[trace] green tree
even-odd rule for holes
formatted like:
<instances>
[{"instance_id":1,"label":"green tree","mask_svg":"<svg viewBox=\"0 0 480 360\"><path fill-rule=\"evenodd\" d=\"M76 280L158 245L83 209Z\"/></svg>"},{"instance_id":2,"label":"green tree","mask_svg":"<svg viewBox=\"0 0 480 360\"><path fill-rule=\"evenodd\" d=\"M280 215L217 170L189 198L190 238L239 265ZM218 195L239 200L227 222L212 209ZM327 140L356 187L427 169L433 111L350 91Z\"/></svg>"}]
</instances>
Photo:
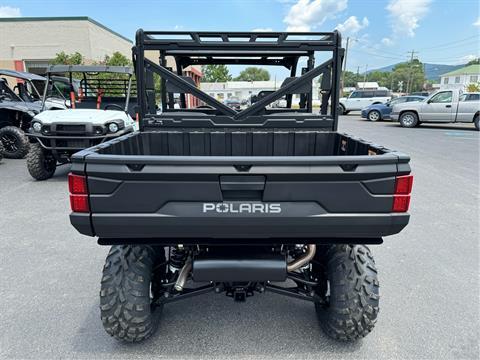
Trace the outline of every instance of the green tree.
<instances>
[{"instance_id":1,"label":"green tree","mask_svg":"<svg viewBox=\"0 0 480 360\"><path fill-rule=\"evenodd\" d=\"M363 77L362 77L359 75L358 77L356 73L346 70L343 75L342 73L342 79L343 77L345 82L343 86L346 87L356 87L358 81L363 81Z\"/></svg>"},{"instance_id":2,"label":"green tree","mask_svg":"<svg viewBox=\"0 0 480 360\"><path fill-rule=\"evenodd\" d=\"M226 65L218 65L210 64L202 67L203 76L201 80L203 82L222 82L231 81L232 78Z\"/></svg>"},{"instance_id":3,"label":"green tree","mask_svg":"<svg viewBox=\"0 0 480 360\"><path fill-rule=\"evenodd\" d=\"M471 83L467 85L466 90L468 92L479 92L480 90L480 83Z\"/></svg>"},{"instance_id":4,"label":"green tree","mask_svg":"<svg viewBox=\"0 0 480 360\"><path fill-rule=\"evenodd\" d=\"M71 54L67 54L63 51L61 52L56 54L56 56L52 61L51 59L50 64L55 65L61 64L70 65L80 65L84 63L84 57L78 52L73 53Z\"/></svg>"},{"instance_id":5,"label":"green tree","mask_svg":"<svg viewBox=\"0 0 480 360\"><path fill-rule=\"evenodd\" d=\"M124 55L117 51L118 52L114 52L111 56L107 55L106 54L104 60L99 63L102 64L110 66L131 66L133 62Z\"/></svg>"},{"instance_id":6,"label":"green tree","mask_svg":"<svg viewBox=\"0 0 480 360\"><path fill-rule=\"evenodd\" d=\"M418 91L422 90L425 83L426 82L423 64L417 59L410 62L406 62L398 64L393 68L391 82L394 85L392 90L406 92L407 90L410 92ZM402 82L403 85L400 90L399 83Z\"/></svg>"},{"instance_id":7,"label":"green tree","mask_svg":"<svg viewBox=\"0 0 480 360\"><path fill-rule=\"evenodd\" d=\"M391 73L389 72L373 71L369 73L367 77L368 81L377 82L380 86L390 88L391 86Z\"/></svg>"},{"instance_id":8,"label":"green tree","mask_svg":"<svg viewBox=\"0 0 480 360\"><path fill-rule=\"evenodd\" d=\"M467 65L473 65L480 64L480 58L475 58L477 59L474 59L470 61L465 65L469 66Z\"/></svg>"},{"instance_id":9,"label":"green tree","mask_svg":"<svg viewBox=\"0 0 480 360\"><path fill-rule=\"evenodd\" d=\"M234 79L237 81L266 81L270 80L270 75L268 71L264 69L256 67L248 67L246 68L240 72L239 76Z\"/></svg>"}]
</instances>

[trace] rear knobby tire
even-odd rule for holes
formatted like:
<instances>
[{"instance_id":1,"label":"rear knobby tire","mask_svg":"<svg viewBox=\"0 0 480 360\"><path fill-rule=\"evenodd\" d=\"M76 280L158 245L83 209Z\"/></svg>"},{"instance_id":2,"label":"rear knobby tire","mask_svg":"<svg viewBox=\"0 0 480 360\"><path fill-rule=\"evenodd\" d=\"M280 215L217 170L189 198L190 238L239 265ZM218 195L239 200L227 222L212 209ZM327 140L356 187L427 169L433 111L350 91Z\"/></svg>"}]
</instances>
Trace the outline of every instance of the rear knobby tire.
<instances>
[{"instance_id":1,"label":"rear knobby tire","mask_svg":"<svg viewBox=\"0 0 480 360\"><path fill-rule=\"evenodd\" d=\"M0 129L0 140L4 146L2 150L4 158L17 159L23 159L28 153L30 148L30 144L25 134L20 128L13 126L7 126Z\"/></svg>"},{"instance_id":2,"label":"rear knobby tire","mask_svg":"<svg viewBox=\"0 0 480 360\"><path fill-rule=\"evenodd\" d=\"M366 336L373 330L379 310L379 285L377 277L377 272L373 258L368 248L362 245L333 245L327 252L325 258L326 277L329 283L330 292L324 304L316 302L316 311L322 328L329 337L342 341L355 341Z\"/></svg>"},{"instance_id":3,"label":"rear knobby tire","mask_svg":"<svg viewBox=\"0 0 480 360\"><path fill-rule=\"evenodd\" d=\"M155 264L165 264L165 255L162 248L158 251L150 246L139 246L117 245L112 247L106 259L101 282L100 301L101 318L105 331L115 339L127 342L139 342L145 340L154 333L157 323L156 319L161 307L156 307L153 303L151 288L153 288Z\"/></svg>"},{"instance_id":4,"label":"rear knobby tire","mask_svg":"<svg viewBox=\"0 0 480 360\"><path fill-rule=\"evenodd\" d=\"M56 160L50 151L43 149L39 143L31 144L30 151L27 157L27 167L30 174L34 179L39 180L45 180L50 178L54 175L56 168Z\"/></svg>"}]
</instances>

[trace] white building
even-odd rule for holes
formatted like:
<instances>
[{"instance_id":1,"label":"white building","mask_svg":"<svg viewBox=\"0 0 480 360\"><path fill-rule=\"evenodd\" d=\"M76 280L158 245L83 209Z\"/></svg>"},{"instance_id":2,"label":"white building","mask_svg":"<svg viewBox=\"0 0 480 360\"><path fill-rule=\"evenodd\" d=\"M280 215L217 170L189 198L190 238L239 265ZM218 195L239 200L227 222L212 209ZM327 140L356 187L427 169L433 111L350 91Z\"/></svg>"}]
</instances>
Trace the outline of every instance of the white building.
<instances>
[{"instance_id":1,"label":"white building","mask_svg":"<svg viewBox=\"0 0 480 360\"><path fill-rule=\"evenodd\" d=\"M379 89L379 84L376 82L357 82L357 89L360 90L375 90Z\"/></svg>"},{"instance_id":2,"label":"white building","mask_svg":"<svg viewBox=\"0 0 480 360\"><path fill-rule=\"evenodd\" d=\"M223 101L230 98L237 98L240 100L248 100L252 95L256 95L261 91L273 91L278 90L281 86L283 81L276 80L278 81L240 81L218 82L215 83L205 82L200 83L200 89L220 101ZM319 100L319 85L318 81L313 81L313 100ZM293 102L295 103L295 101L298 97L294 96Z\"/></svg>"},{"instance_id":3,"label":"white building","mask_svg":"<svg viewBox=\"0 0 480 360\"><path fill-rule=\"evenodd\" d=\"M83 55L86 64L103 60L106 55L111 55L117 51L131 59L132 41L107 27L86 16L77 17L32 17L0 18L0 68L11 69L26 71L42 74L46 69L50 60L54 59L57 53L64 52L68 54L78 52Z\"/></svg>"},{"instance_id":4,"label":"white building","mask_svg":"<svg viewBox=\"0 0 480 360\"><path fill-rule=\"evenodd\" d=\"M227 82L215 82L217 83L204 82L200 83L200 89L220 101L222 101L233 97L242 100L247 100L250 96L258 94L261 91L267 90L269 91L279 89L282 83L281 81L229 81Z\"/></svg>"},{"instance_id":5,"label":"white building","mask_svg":"<svg viewBox=\"0 0 480 360\"><path fill-rule=\"evenodd\" d=\"M445 74L441 75L440 89L460 89L464 90L469 84L476 84L480 83L480 63L475 65L470 65L453 71Z\"/></svg>"}]
</instances>

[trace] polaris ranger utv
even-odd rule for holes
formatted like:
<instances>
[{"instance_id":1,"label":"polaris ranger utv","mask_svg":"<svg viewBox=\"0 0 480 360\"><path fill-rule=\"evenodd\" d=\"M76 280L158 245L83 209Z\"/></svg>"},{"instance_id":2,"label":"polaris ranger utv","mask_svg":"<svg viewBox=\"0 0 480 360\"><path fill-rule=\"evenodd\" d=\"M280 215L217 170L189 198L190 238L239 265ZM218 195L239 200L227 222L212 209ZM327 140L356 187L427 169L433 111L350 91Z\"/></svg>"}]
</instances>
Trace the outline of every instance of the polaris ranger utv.
<instances>
[{"instance_id":1,"label":"polaris ranger utv","mask_svg":"<svg viewBox=\"0 0 480 360\"><path fill-rule=\"evenodd\" d=\"M27 135L30 139L31 145L31 150L27 158L27 165L30 175L37 180L45 180L53 176L58 164L65 164L70 162L71 155L79 150L93 146L110 139L135 131L137 127L134 117L135 113L131 106L131 92L133 68L121 66L52 65L47 72L47 85L44 90L43 107L52 99L52 87L58 88L62 96L69 98L64 102L68 108L61 110L46 110L35 116L31 122ZM64 74L68 74L68 77L59 77ZM81 77L80 81L73 76Z\"/></svg>"},{"instance_id":2,"label":"polaris ranger utv","mask_svg":"<svg viewBox=\"0 0 480 360\"><path fill-rule=\"evenodd\" d=\"M240 302L255 294L268 291L313 303L322 327L328 335L338 340L353 341L366 336L373 329L379 310L379 284L372 254L366 244L382 244L382 237L400 232L409 222L408 209L412 184L408 156L361 139L337 132L340 70L343 56L340 33L307 33L163 32L138 30L133 51L136 73L140 130L77 153L72 158L72 170L69 179L72 224L80 233L98 238L99 245L112 245L104 267L100 293L101 318L106 332L117 339L133 342L144 340L154 332L157 313L164 304L209 292L223 293ZM274 65L286 67L291 72L282 87L243 110L232 109L198 89L190 78L182 76L185 66L204 64L237 64ZM320 81L322 104L319 113L312 110L312 81ZM157 114L155 73L161 77L162 112ZM185 95L196 97L205 103L197 108L186 108ZM287 108L267 108L268 104L286 96ZM145 58L145 52L159 51L159 64ZM300 94L300 108L291 109L292 94ZM306 67L297 75L300 58L307 58ZM328 58L322 64L315 64L315 54ZM167 68L167 57L173 57L176 69ZM175 108L173 100L179 94L181 109Z\"/></svg>"}]
</instances>

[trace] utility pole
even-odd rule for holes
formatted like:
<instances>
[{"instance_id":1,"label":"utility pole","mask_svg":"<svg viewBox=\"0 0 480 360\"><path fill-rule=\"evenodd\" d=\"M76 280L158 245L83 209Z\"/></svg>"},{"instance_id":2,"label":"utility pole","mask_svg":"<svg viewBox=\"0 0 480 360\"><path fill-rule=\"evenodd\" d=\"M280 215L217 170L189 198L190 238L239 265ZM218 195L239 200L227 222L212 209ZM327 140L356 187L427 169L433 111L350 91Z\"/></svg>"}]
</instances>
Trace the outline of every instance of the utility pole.
<instances>
[{"instance_id":1,"label":"utility pole","mask_svg":"<svg viewBox=\"0 0 480 360\"><path fill-rule=\"evenodd\" d=\"M419 53L414 50L410 51L412 52L408 52L411 54L409 68L408 81L407 79L406 93L408 94L410 91L411 82L413 62L414 54L417 53Z\"/></svg>"},{"instance_id":2,"label":"utility pole","mask_svg":"<svg viewBox=\"0 0 480 360\"><path fill-rule=\"evenodd\" d=\"M365 67L364 79L363 84L363 89L364 91L366 81L367 79L367 74L368 64L366 64Z\"/></svg>"},{"instance_id":3,"label":"utility pole","mask_svg":"<svg viewBox=\"0 0 480 360\"><path fill-rule=\"evenodd\" d=\"M343 94L343 89L345 86L345 76L347 60L348 51L349 45L350 37L347 37L346 41L346 45L345 50L343 67L342 80L342 96Z\"/></svg>"},{"instance_id":4,"label":"utility pole","mask_svg":"<svg viewBox=\"0 0 480 360\"><path fill-rule=\"evenodd\" d=\"M357 79L358 81L359 73L360 66L357 66L357 74L356 72Z\"/></svg>"}]
</instances>

